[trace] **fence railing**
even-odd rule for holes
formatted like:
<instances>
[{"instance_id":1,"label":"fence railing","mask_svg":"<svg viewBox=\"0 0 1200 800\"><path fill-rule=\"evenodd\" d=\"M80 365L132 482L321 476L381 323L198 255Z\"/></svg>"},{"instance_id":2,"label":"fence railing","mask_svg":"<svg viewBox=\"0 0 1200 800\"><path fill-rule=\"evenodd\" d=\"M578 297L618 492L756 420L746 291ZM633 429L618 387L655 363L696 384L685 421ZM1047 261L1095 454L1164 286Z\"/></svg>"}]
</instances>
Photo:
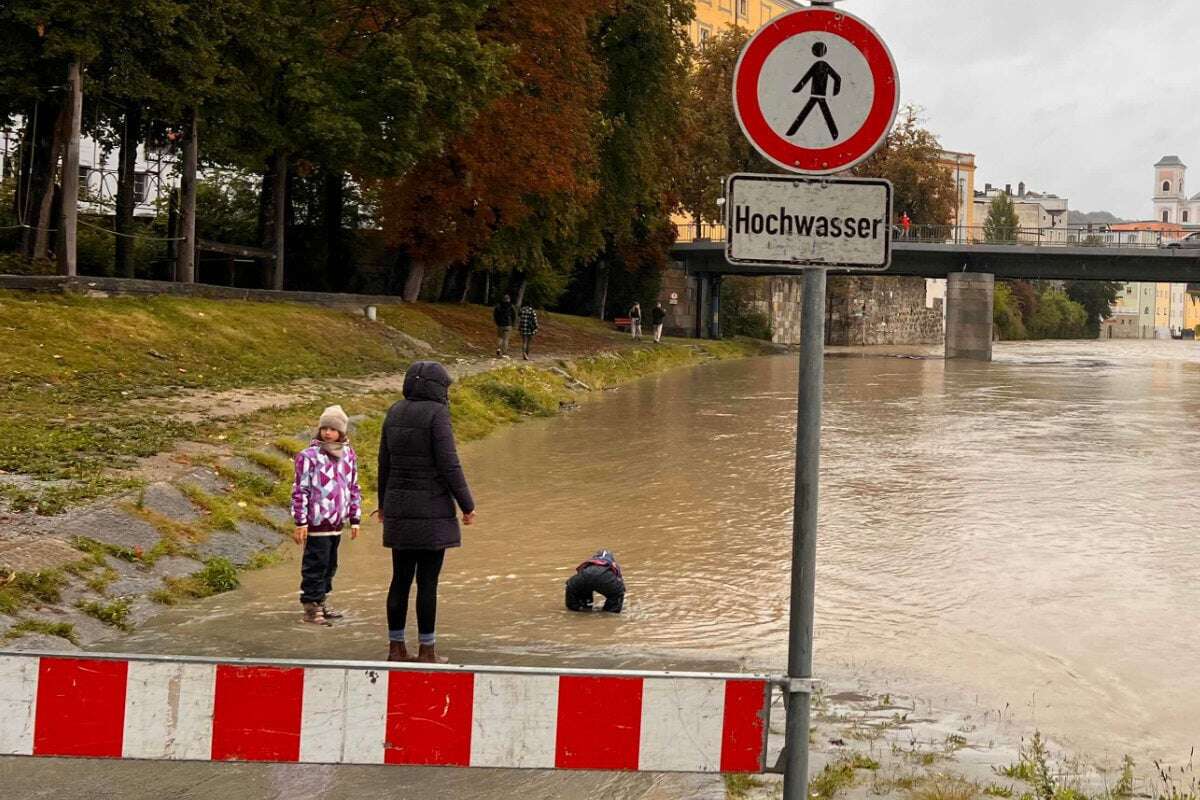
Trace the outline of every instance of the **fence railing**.
<instances>
[{"instance_id":1,"label":"fence railing","mask_svg":"<svg viewBox=\"0 0 1200 800\"><path fill-rule=\"evenodd\" d=\"M966 226L914 224L906 230L900 225L892 225L892 241L935 244L990 245L1027 245L1053 247L1149 248L1163 247L1180 240L1190 232L1179 233L1147 230L1121 231L1064 227L1037 228L1021 227L999 234L989 234L983 226ZM677 243L691 243L709 241L720 242L725 240L727 230L722 223L677 223Z\"/></svg>"}]
</instances>

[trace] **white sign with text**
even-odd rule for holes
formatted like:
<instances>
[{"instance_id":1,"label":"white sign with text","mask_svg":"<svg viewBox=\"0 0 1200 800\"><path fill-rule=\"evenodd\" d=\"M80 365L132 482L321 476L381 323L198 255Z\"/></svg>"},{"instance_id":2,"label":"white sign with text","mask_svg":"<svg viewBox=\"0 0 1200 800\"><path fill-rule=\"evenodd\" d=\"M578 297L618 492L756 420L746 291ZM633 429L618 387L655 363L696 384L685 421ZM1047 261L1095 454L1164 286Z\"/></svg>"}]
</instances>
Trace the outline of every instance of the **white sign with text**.
<instances>
[{"instance_id":1,"label":"white sign with text","mask_svg":"<svg viewBox=\"0 0 1200 800\"><path fill-rule=\"evenodd\" d=\"M741 265L847 268L883 271L890 265L892 187L889 181L876 179L830 178L742 173L729 176L726 189L726 257L730 264Z\"/></svg>"}]
</instances>

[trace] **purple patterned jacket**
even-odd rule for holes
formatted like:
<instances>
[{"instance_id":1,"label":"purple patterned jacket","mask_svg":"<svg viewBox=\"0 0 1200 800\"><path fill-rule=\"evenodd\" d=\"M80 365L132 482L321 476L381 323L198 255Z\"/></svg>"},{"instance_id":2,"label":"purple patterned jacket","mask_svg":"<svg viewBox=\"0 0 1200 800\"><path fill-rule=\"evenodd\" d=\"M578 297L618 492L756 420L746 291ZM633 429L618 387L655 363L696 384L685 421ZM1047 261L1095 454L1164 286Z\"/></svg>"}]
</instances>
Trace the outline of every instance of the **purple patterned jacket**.
<instances>
[{"instance_id":1,"label":"purple patterned jacket","mask_svg":"<svg viewBox=\"0 0 1200 800\"><path fill-rule=\"evenodd\" d=\"M345 524L359 525L361 517L361 492L358 482L356 453L347 442L340 458L333 458L322 450L319 441L314 440L310 446L298 453L295 459L295 477L292 495L292 517L297 526L308 526L309 535L339 533Z\"/></svg>"}]
</instances>

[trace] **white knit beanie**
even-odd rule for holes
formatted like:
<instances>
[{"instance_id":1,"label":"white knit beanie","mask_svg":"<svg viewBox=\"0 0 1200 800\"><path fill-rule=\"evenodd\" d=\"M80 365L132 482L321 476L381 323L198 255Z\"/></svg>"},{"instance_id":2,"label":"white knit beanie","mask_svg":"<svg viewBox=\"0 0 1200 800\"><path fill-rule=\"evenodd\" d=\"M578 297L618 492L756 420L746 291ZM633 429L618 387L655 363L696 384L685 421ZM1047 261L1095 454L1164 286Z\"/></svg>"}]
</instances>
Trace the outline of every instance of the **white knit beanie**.
<instances>
[{"instance_id":1,"label":"white knit beanie","mask_svg":"<svg viewBox=\"0 0 1200 800\"><path fill-rule=\"evenodd\" d=\"M328 407L322 412L319 423L318 428L328 428L336 430L344 436L346 435L348 426L348 417L340 405L333 405Z\"/></svg>"}]
</instances>

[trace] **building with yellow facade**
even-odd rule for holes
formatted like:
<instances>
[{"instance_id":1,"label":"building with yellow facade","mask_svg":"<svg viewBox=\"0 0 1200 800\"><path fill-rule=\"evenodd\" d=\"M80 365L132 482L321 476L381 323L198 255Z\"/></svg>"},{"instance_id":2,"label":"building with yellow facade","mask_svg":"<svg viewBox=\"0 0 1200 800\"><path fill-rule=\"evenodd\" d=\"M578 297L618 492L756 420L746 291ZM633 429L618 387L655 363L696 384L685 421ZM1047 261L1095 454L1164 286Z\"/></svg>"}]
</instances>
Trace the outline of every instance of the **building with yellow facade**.
<instances>
[{"instance_id":1,"label":"building with yellow facade","mask_svg":"<svg viewBox=\"0 0 1200 800\"><path fill-rule=\"evenodd\" d=\"M691 37L694 44L701 45L710 37L727 28L738 26L753 32L772 19L782 14L802 7L799 3L788 0L695 0L696 16L691 25Z\"/></svg>"}]
</instances>

